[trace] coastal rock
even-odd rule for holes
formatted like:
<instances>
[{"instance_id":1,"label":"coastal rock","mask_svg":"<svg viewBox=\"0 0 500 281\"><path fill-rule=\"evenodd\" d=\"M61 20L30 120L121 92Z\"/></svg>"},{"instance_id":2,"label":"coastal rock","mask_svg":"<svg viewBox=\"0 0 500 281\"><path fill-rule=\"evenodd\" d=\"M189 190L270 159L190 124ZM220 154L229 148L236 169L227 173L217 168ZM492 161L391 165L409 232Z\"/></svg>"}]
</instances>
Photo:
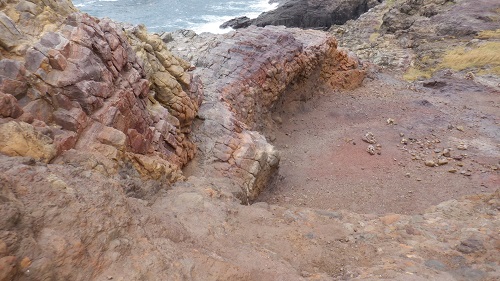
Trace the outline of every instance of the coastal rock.
<instances>
[{"instance_id":1,"label":"coastal rock","mask_svg":"<svg viewBox=\"0 0 500 281\"><path fill-rule=\"evenodd\" d=\"M377 0L332 1L320 0L289 0L282 3L274 10L268 12L264 12L255 19L250 20L247 18L236 18L224 23L220 28L231 27L235 29L247 27L250 25L254 25L262 27L269 25L283 25L289 27L311 28L318 29L327 29L334 24L342 24L351 19L355 19L368 10L379 3Z\"/></svg>"},{"instance_id":2,"label":"coastal rock","mask_svg":"<svg viewBox=\"0 0 500 281\"><path fill-rule=\"evenodd\" d=\"M270 26L265 28L253 27L223 35L201 35L187 38L182 32L172 33L173 39L168 45L173 52L191 62L196 67L194 71L204 82L206 98L198 113L201 120L193 133L200 151L200 156L196 161L204 168L203 175L212 167L216 171L210 174L216 176L231 177L238 181L242 191L241 197L243 202L254 201L278 167L280 156L260 132L273 124L271 113L303 99L309 98L320 91L321 87L343 89L356 87L361 84L365 73L356 60L337 48L337 44L334 38L318 31L307 31Z\"/></svg>"},{"instance_id":3,"label":"coastal rock","mask_svg":"<svg viewBox=\"0 0 500 281\"><path fill-rule=\"evenodd\" d=\"M2 5L0 18L6 31L2 33L1 46L5 53L0 60L0 113L2 117L46 124L55 147L56 155L47 152L35 153L35 148L30 148L25 151L12 147L13 143L2 137L2 145L9 155L30 155L47 162L73 148L90 153L100 153L101 143L114 147L120 151L149 155L162 155L163 159L173 165L171 169L179 169L195 156L196 149L189 137L192 122L202 99L201 81L188 72L190 65L170 54L159 36L148 34L143 26L123 30L118 24L107 19L98 20L85 14L77 13L70 1L61 0L56 3L19 1L18 6ZM12 123L17 131L28 128L23 138L33 135L33 129L20 123ZM114 161L131 161L136 158L118 158ZM4 135L11 131L2 131Z\"/></svg>"},{"instance_id":4,"label":"coastal rock","mask_svg":"<svg viewBox=\"0 0 500 281\"><path fill-rule=\"evenodd\" d=\"M249 18L245 16L241 17L235 18L225 22L221 25L220 26L221 29L229 28L230 27L234 29L245 28L251 25L252 24L252 20Z\"/></svg>"}]
</instances>

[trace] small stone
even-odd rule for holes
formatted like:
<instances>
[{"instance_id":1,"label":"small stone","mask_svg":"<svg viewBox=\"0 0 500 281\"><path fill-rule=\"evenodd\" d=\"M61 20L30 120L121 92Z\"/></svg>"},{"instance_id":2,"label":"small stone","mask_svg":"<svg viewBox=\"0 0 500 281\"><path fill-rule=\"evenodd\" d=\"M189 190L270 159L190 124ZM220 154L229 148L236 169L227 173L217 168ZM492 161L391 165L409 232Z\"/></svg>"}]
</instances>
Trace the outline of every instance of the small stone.
<instances>
[{"instance_id":1,"label":"small stone","mask_svg":"<svg viewBox=\"0 0 500 281\"><path fill-rule=\"evenodd\" d=\"M446 157L450 157L451 156L451 152L450 149L447 148L442 151L442 155Z\"/></svg>"},{"instance_id":2,"label":"small stone","mask_svg":"<svg viewBox=\"0 0 500 281\"><path fill-rule=\"evenodd\" d=\"M371 144L375 144L377 142L375 138L373 133L369 132L365 134L362 138L363 141L368 143Z\"/></svg>"},{"instance_id":3,"label":"small stone","mask_svg":"<svg viewBox=\"0 0 500 281\"><path fill-rule=\"evenodd\" d=\"M426 160L425 163L426 166L431 167L435 167L436 165L436 163L432 160Z\"/></svg>"},{"instance_id":4,"label":"small stone","mask_svg":"<svg viewBox=\"0 0 500 281\"><path fill-rule=\"evenodd\" d=\"M391 214L380 218L381 222L386 225L389 225L394 223L400 220L401 216L397 214Z\"/></svg>"},{"instance_id":5,"label":"small stone","mask_svg":"<svg viewBox=\"0 0 500 281\"><path fill-rule=\"evenodd\" d=\"M375 149L373 145L369 145L367 148L367 152L371 155L375 155Z\"/></svg>"},{"instance_id":6,"label":"small stone","mask_svg":"<svg viewBox=\"0 0 500 281\"><path fill-rule=\"evenodd\" d=\"M464 127L462 126L457 126L456 129L462 132L464 131Z\"/></svg>"},{"instance_id":7,"label":"small stone","mask_svg":"<svg viewBox=\"0 0 500 281\"><path fill-rule=\"evenodd\" d=\"M467 72L465 76L464 77L465 79L470 80L474 80L475 78L474 72L473 74L472 72Z\"/></svg>"},{"instance_id":8,"label":"small stone","mask_svg":"<svg viewBox=\"0 0 500 281\"><path fill-rule=\"evenodd\" d=\"M408 140L404 138L401 139L401 144L407 145L408 144Z\"/></svg>"},{"instance_id":9,"label":"small stone","mask_svg":"<svg viewBox=\"0 0 500 281\"><path fill-rule=\"evenodd\" d=\"M23 270L23 271L27 269L32 263L31 259L27 257L24 257L21 261L19 265L20 265L21 270Z\"/></svg>"},{"instance_id":10,"label":"small stone","mask_svg":"<svg viewBox=\"0 0 500 281\"><path fill-rule=\"evenodd\" d=\"M2 240L0 240L0 257L2 257L8 254L8 249L6 243Z\"/></svg>"},{"instance_id":11,"label":"small stone","mask_svg":"<svg viewBox=\"0 0 500 281\"><path fill-rule=\"evenodd\" d=\"M462 143L458 145L457 144L457 149L460 150L467 150L468 148L468 146L466 144Z\"/></svg>"},{"instance_id":12,"label":"small stone","mask_svg":"<svg viewBox=\"0 0 500 281\"><path fill-rule=\"evenodd\" d=\"M388 118L386 122L387 122L388 125L396 125L395 120L391 118Z\"/></svg>"},{"instance_id":13,"label":"small stone","mask_svg":"<svg viewBox=\"0 0 500 281\"><path fill-rule=\"evenodd\" d=\"M439 159L437 164L441 166L442 165L448 164L449 163L447 159L443 158L442 158L440 159Z\"/></svg>"},{"instance_id":14,"label":"small stone","mask_svg":"<svg viewBox=\"0 0 500 281\"><path fill-rule=\"evenodd\" d=\"M457 171L457 169L453 168L452 168L447 171L450 173L456 173Z\"/></svg>"},{"instance_id":15,"label":"small stone","mask_svg":"<svg viewBox=\"0 0 500 281\"><path fill-rule=\"evenodd\" d=\"M410 173L406 173L405 176L405 177L410 178L411 174L410 176Z\"/></svg>"},{"instance_id":16,"label":"small stone","mask_svg":"<svg viewBox=\"0 0 500 281\"><path fill-rule=\"evenodd\" d=\"M398 134L401 136L399 137L404 137L406 135L403 133Z\"/></svg>"}]
</instances>

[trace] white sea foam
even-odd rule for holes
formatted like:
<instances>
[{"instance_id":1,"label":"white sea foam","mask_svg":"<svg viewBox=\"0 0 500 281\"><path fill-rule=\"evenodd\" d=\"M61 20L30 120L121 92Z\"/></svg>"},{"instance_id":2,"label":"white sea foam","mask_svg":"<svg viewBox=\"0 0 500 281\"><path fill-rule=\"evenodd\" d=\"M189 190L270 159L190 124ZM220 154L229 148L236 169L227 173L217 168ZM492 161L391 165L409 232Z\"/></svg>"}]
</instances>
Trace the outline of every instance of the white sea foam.
<instances>
[{"instance_id":1,"label":"white sea foam","mask_svg":"<svg viewBox=\"0 0 500 281\"><path fill-rule=\"evenodd\" d=\"M230 10L239 10L242 12L238 15L234 16L203 16L202 19L208 22L197 24L193 24L188 28L193 30L197 33L201 33L206 32L217 34L221 34L229 32L234 29L228 28L222 30L219 26L225 22L232 19L237 17L246 16L253 19L259 16L263 12L269 11L275 9L278 5L278 3L271 4L266 0L260 0L255 3L249 5L251 12L249 12L245 9L238 8L237 6L243 4L240 2L233 2L235 1L227 2L227 7L220 7L221 9Z\"/></svg>"},{"instance_id":2,"label":"white sea foam","mask_svg":"<svg viewBox=\"0 0 500 281\"><path fill-rule=\"evenodd\" d=\"M223 0L199 0L191 2L172 0L73 0L75 6L85 12L98 17L108 17L118 21L128 22L132 24L137 24L144 23L152 32L172 31L176 29L191 29L198 33L206 32L215 33L225 33L231 31L231 29L220 29L219 26L223 23L229 20L237 17L246 16L250 18L255 18L263 12L276 8L277 4L269 4L268 0L231 0L226 2Z\"/></svg>"}]
</instances>

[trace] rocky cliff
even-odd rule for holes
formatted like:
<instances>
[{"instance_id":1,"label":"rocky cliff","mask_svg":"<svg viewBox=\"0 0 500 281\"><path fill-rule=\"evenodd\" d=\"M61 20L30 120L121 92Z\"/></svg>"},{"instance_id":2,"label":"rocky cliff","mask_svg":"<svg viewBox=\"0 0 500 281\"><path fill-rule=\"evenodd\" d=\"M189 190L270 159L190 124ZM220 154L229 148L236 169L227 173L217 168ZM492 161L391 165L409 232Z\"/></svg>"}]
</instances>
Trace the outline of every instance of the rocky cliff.
<instances>
[{"instance_id":1,"label":"rocky cliff","mask_svg":"<svg viewBox=\"0 0 500 281\"><path fill-rule=\"evenodd\" d=\"M1 18L3 29L1 35L0 85L2 115L0 152L13 156L28 156L45 162L58 163L85 162L89 165L99 165L103 172L113 174L125 163L132 163L145 177L162 178L174 181L180 178L180 168L193 158L196 149L189 137L192 122L202 98L201 83L188 72L189 64L172 56L164 47L159 37L147 34L145 30L139 27L125 30L109 20L99 20L77 12L69 1L58 2L48 1L31 2L25 1L13 1L2 4Z\"/></svg>"}]
</instances>

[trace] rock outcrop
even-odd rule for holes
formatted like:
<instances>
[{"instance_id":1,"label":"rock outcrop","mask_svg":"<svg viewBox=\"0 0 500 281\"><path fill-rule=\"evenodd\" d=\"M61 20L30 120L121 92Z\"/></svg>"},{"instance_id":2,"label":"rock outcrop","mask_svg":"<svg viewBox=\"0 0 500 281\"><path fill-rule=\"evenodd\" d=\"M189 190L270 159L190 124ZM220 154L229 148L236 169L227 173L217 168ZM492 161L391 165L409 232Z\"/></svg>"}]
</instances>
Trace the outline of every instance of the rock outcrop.
<instances>
[{"instance_id":1,"label":"rock outcrop","mask_svg":"<svg viewBox=\"0 0 500 281\"><path fill-rule=\"evenodd\" d=\"M344 1L338 0L334 1L322 0L289 0L282 3L274 10L263 13L256 18L251 20L247 18L239 18L233 19L221 25L221 28L231 27L235 29L247 27L250 25L262 26L273 25L283 25L289 27L294 27L320 29L324 30L335 24L342 24L349 20L358 18L362 14L381 2L376 0L358 0Z\"/></svg>"},{"instance_id":2,"label":"rock outcrop","mask_svg":"<svg viewBox=\"0 0 500 281\"><path fill-rule=\"evenodd\" d=\"M199 166L203 167L201 174L213 176L219 175L233 178L243 188L243 201L254 201L265 186L279 163L279 155L260 132L273 125L272 114L286 100L299 101L320 94L322 86L330 89L352 88L360 85L365 73L355 58L349 57L346 52L340 51L334 38L318 31L307 31L270 26L265 28L253 27L223 35L206 35L194 36L187 32L176 32L169 46L173 52L191 62L196 68L193 72L201 77L205 83L206 100L202 105L198 114L201 120L196 126L193 135L200 150ZM212 172L210 167L214 167L217 172Z\"/></svg>"},{"instance_id":3,"label":"rock outcrop","mask_svg":"<svg viewBox=\"0 0 500 281\"><path fill-rule=\"evenodd\" d=\"M153 175L174 181L180 177L180 168L195 156L196 148L189 138L192 122L202 98L202 83L188 72L189 64L172 56L158 36L148 34L143 27L129 28L125 31L117 24L107 19L99 20L77 12L69 1L39 1L31 2L22 0L1 5L0 16L3 30L0 36L1 55L0 62L0 113L6 123L2 125L0 151L9 155L27 156L59 163L70 161L87 161L88 157L77 157L71 154L86 152L104 160L106 172L114 172L125 162L131 162L147 177ZM31 141L41 144L20 149L21 143ZM41 143L50 144L50 149L45 149Z\"/></svg>"},{"instance_id":4,"label":"rock outcrop","mask_svg":"<svg viewBox=\"0 0 500 281\"><path fill-rule=\"evenodd\" d=\"M481 0L477 1L415 0L397 0L395 1L386 1L372 9L372 11L363 15L356 21L349 21L345 25L332 27L331 31L338 39L341 46L353 51L360 58L385 68L397 69L405 72L404 78L411 81L429 79L436 73L441 73L450 71L457 72L457 76L464 77L469 72L481 77L475 80L489 86L497 86L500 81L496 78L499 72L497 68L500 64L500 60L496 57L494 50L500 48L498 31L500 27L498 12L500 5L499 1Z\"/></svg>"}]
</instances>

